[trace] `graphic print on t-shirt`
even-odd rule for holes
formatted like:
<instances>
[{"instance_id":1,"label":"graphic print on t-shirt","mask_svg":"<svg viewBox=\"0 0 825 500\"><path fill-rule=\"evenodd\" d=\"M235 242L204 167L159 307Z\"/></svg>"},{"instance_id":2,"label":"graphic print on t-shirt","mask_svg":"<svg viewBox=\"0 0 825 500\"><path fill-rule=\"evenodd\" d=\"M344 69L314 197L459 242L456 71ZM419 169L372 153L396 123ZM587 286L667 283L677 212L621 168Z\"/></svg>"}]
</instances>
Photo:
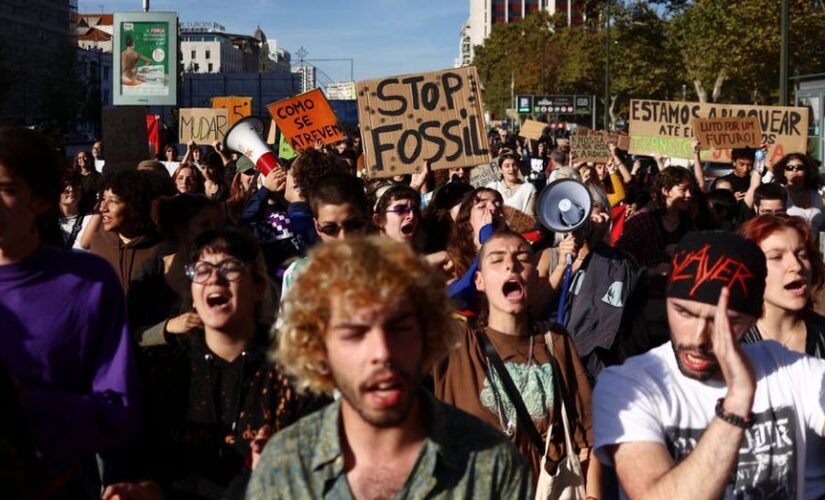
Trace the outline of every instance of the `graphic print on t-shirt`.
<instances>
[{"instance_id":1,"label":"graphic print on t-shirt","mask_svg":"<svg viewBox=\"0 0 825 500\"><path fill-rule=\"evenodd\" d=\"M520 393L529 414L535 422L541 422L545 420L553 403L554 393L552 365L548 363L533 365L528 369L526 364L507 362L503 362L515 386L520 389ZM500 416L500 412L496 397L498 397L504 409L504 422L510 421L517 422L516 411L506 392L497 372L492 368L492 385L489 377L490 373L484 378L483 385L479 398L482 405L495 415Z\"/></svg>"},{"instance_id":2,"label":"graphic print on t-shirt","mask_svg":"<svg viewBox=\"0 0 825 500\"><path fill-rule=\"evenodd\" d=\"M796 416L792 407L784 406L755 414L754 423L745 433L739 452L738 461L734 475L726 488L725 498L761 499L774 498L794 498L796 494ZM705 429L682 429L669 426L666 430L669 451L674 460L679 461L688 455L696 446Z\"/></svg>"}]
</instances>

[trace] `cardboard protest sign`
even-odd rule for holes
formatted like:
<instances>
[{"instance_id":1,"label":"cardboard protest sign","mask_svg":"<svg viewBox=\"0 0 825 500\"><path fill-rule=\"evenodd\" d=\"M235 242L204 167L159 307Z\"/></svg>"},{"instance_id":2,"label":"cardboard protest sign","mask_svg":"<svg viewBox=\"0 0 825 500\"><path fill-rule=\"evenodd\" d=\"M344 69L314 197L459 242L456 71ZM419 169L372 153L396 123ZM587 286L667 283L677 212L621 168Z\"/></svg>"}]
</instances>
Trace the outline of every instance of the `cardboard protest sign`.
<instances>
[{"instance_id":1,"label":"cardboard protest sign","mask_svg":"<svg viewBox=\"0 0 825 500\"><path fill-rule=\"evenodd\" d=\"M526 120L522 126L519 132L519 136L523 137L528 139L537 140L541 139L544 129L548 126L545 123L533 120Z\"/></svg>"},{"instance_id":2,"label":"cardboard protest sign","mask_svg":"<svg viewBox=\"0 0 825 500\"><path fill-rule=\"evenodd\" d=\"M607 141L616 145L617 148L626 151L629 149L630 143L630 137L628 134L621 132L610 132L608 135Z\"/></svg>"},{"instance_id":3,"label":"cardboard protest sign","mask_svg":"<svg viewBox=\"0 0 825 500\"><path fill-rule=\"evenodd\" d=\"M267 107L282 134L286 137L293 150L299 152L314 146L316 141L320 141L324 144L333 144L346 138L335 114L321 89L315 89L308 92L270 104Z\"/></svg>"},{"instance_id":4,"label":"cardboard protest sign","mask_svg":"<svg viewBox=\"0 0 825 500\"><path fill-rule=\"evenodd\" d=\"M583 162L606 163L610 157L610 152L607 140L607 135L599 134L591 135L573 135L570 137L571 159L577 162Z\"/></svg>"},{"instance_id":5,"label":"cardboard protest sign","mask_svg":"<svg viewBox=\"0 0 825 500\"><path fill-rule=\"evenodd\" d=\"M107 171L113 171L125 169L136 169L139 162L150 158L145 107L141 106L120 106L102 109L102 123L103 139L106 150L106 160L105 167Z\"/></svg>"},{"instance_id":6,"label":"cardboard protest sign","mask_svg":"<svg viewBox=\"0 0 825 500\"><path fill-rule=\"evenodd\" d=\"M188 144L191 140L195 140L196 144L211 144L215 141L222 141L229 128L228 115L226 109L220 108L183 108L179 110L179 141L184 144Z\"/></svg>"},{"instance_id":7,"label":"cardboard protest sign","mask_svg":"<svg viewBox=\"0 0 825 500\"><path fill-rule=\"evenodd\" d=\"M224 96L211 98L211 103L213 108L222 108L227 110L228 122L229 127L242 118L247 117L252 115L252 97Z\"/></svg>"},{"instance_id":8,"label":"cardboard protest sign","mask_svg":"<svg viewBox=\"0 0 825 500\"><path fill-rule=\"evenodd\" d=\"M699 118L694 119L692 124L695 137L699 141L701 149L710 149L753 148L761 147L761 130L759 120L755 115L745 118L733 117Z\"/></svg>"},{"instance_id":9,"label":"cardboard protest sign","mask_svg":"<svg viewBox=\"0 0 825 500\"><path fill-rule=\"evenodd\" d=\"M419 74L404 75L357 82L358 115L362 130L365 162L370 177L385 177L411 173L420 169L425 160L429 160L432 169L441 169L476 166L491 161L485 127L478 75L475 66Z\"/></svg>"},{"instance_id":10,"label":"cardboard protest sign","mask_svg":"<svg viewBox=\"0 0 825 500\"><path fill-rule=\"evenodd\" d=\"M507 222L508 228L518 233L525 233L535 229L536 223L536 219L522 211L510 206L505 205L503 208L504 216Z\"/></svg>"},{"instance_id":11,"label":"cardboard protest sign","mask_svg":"<svg viewBox=\"0 0 825 500\"><path fill-rule=\"evenodd\" d=\"M633 99L630 106L629 126L631 141L629 150L630 154L651 155L655 152L675 158L692 158L693 120L697 118L738 117L746 117L753 116L759 119L761 134L761 142L768 145L768 160L774 162L786 154L793 152L805 152L807 147L808 117L808 109L799 107L787 107L665 101ZM701 153L703 160L719 162L730 162L730 150L713 150Z\"/></svg>"},{"instance_id":12,"label":"cardboard protest sign","mask_svg":"<svg viewBox=\"0 0 825 500\"><path fill-rule=\"evenodd\" d=\"M484 187L493 182L498 180L501 176L497 161L492 161L492 162L479 165L471 169L469 182L474 188Z\"/></svg>"}]
</instances>

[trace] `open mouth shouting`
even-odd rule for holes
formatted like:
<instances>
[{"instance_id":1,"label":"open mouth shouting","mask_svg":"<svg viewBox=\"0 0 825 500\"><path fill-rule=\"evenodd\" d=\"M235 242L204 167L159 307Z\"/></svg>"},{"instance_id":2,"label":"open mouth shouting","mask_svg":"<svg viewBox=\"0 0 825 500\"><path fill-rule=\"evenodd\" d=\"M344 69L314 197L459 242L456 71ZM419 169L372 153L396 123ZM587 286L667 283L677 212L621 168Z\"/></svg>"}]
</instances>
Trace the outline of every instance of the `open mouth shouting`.
<instances>
[{"instance_id":1,"label":"open mouth shouting","mask_svg":"<svg viewBox=\"0 0 825 500\"><path fill-rule=\"evenodd\" d=\"M369 402L374 406L380 409L388 409L397 406L401 401L404 394L404 379L398 374L390 372L383 372L375 376L371 377L363 387L362 392L366 393Z\"/></svg>"},{"instance_id":2,"label":"open mouth shouting","mask_svg":"<svg viewBox=\"0 0 825 500\"><path fill-rule=\"evenodd\" d=\"M526 294L526 288L522 280L514 278L506 281L505 282L502 287L502 293L506 300L513 303L520 303L524 298Z\"/></svg>"},{"instance_id":3,"label":"open mouth shouting","mask_svg":"<svg viewBox=\"0 0 825 500\"><path fill-rule=\"evenodd\" d=\"M807 293L808 287L807 282L802 279L798 279L786 284L783 288L795 297L805 297Z\"/></svg>"},{"instance_id":4,"label":"open mouth shouting","mask_svg":"<svg viewBox=\"0 0 825 500\"><path fill-rule=\"evenodd\" d=\"M229 294L224 292L212 292L207 295L206 299L206 303L209 311L214 312L223 312L227 310L229 306L230 298Z\"/></svg>"},{"instance_id":5,"label":"open mouth shouting","mask_svg":"<svg viewBox=\"0 0 825 500\"><path fill-rule=\"evenodd\" d=\"M416 224L413 222L409 222L401 225L400 230L403 235L408 236L412 236L416 228Z\"/></svg>"}]
</instances>

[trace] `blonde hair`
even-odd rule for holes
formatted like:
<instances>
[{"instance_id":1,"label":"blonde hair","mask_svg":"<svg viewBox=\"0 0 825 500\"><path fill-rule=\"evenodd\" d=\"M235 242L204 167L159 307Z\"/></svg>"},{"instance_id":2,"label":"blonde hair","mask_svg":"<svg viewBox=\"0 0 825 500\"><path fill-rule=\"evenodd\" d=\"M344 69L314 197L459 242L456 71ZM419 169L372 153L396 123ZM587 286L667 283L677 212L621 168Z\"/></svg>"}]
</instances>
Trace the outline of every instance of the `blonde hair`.
<instances>
[{"instance_id":1,"label":"blonde hair","mask_svg":"<svg viewBox=\"0 0 825 500\"><path fill-rule=\"evenodd\" d=\"M283 304L283 323L277 334L277 347L270 352L270 357L286 373L296 378L298 391L331 394L336 386L326 363L325 338L331 314L332 297L339 298L341 306L351 311L376 304L394 304L406 299L411 299L423 334L423 369L425 374L457 344L458 324L451 316L453 311L447 296L445 283L442 277L407 245L396 242L384 236L372 236L328 243L318 246L311 252L308 262L301 270Z\"/></svg>"}]
</instances>

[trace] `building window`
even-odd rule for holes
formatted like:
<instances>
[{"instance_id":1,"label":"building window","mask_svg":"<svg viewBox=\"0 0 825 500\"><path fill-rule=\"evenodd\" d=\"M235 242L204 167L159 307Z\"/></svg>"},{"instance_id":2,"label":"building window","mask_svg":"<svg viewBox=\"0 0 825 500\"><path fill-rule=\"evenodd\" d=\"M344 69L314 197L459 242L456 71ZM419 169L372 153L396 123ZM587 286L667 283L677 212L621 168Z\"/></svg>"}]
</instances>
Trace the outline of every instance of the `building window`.
<instances>
[{"instance_id":1,"label":"building window","mask_svg":"<svg viewBox=\"0 0 825 500\"><path fill-rule=\"evenodd\" d=\"M211 52L210 50L206 50L205 53L205 58L210 60Z\"/></svg>"},{"instance_id":2,"label":"building window","mask_svg":"<svg viewBox=\"0 0 825 500\"><path fill-rule=\"evenodd\" d=\"M191 53L191 58L194 59L196 58L196 50L192 50Z\"/></svg>"},{"instance_id":3,"label":"building window","mask_svg":"<svg viewBox=\"0 0 825 500\"><path fill-rule=\"evenodd\" d=\"M210 63L208 65L208 71L209 73L213 72L213 65L214 64Z\"/></svg>"}]
</instances>

